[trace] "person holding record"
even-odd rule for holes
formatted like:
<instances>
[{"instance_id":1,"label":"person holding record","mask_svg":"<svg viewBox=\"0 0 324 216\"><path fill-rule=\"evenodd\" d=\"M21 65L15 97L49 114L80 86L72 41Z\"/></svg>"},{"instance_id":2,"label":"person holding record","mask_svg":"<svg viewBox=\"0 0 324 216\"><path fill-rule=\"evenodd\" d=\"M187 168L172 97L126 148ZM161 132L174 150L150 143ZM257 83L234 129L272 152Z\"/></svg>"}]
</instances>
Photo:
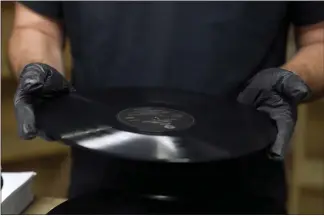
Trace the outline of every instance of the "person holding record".
<instances>
[{"instance_id":1,"label":"person holding record","mask_svg":"<svg viewBox=\"0 0 324 216\"><path fill-rule=\"evenodd\" d=\"M324 95L324 37L324 2L307 1L302 2L69 2L17 1L12 34L9 43L9 58L13 71L17 76L19 82L14 100L19 136L23 139L32 139L38 135L35 125L33 103L40 97L54 97L76 91L107 88L115 86L122 87L126 86L174 88L230 97L234 97L241 103L252 105L256 109L267 113L276 123L278 130L276 140L266 158L255 162L254 173L250 174L249 183L244 190L247 211L262 214L286 214L286 191L284 165L284 160L297 118L297 105L317 99ZM116 170L110 170L109 163L105 163L105 158L97 157L78 149L72 149L73 161L69 196L73 197L99 189L112 187L123 176L118 176ZM73 63L71 83L64 78L64 65L62 52L66 36L70 39ZM293 24L298 51L290 61L285 60L288 28Z\"/></svg>"}]
</instances>

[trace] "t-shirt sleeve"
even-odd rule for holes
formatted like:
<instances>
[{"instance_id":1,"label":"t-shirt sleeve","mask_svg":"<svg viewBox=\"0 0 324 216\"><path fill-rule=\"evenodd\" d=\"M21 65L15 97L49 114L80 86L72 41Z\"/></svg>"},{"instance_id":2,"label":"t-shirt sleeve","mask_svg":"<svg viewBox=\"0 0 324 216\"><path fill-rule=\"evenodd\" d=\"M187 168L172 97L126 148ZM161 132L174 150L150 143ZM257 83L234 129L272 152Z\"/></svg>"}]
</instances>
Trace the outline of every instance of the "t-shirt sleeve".
<instances>
[{"instance_id":1,"label":"t-shirt sleeve","mask_svg":"<svg viewBox=\"0 0 324 216\"><path fill-rule=\"evenodd\" d=\"M301 26L315 24L324 21L324 2L322 1L302 1L300 2L297 1L293 2L289 2L288 5L288 14L289 12L291 22L296 26Z\"/></svg>"},{"instance_id":2,"label":"t-shirt sleeve","mask_svg":"<svg viewBox=\"0 0 324 216\"><path fill-rule=\"evenodd\" d=\"M19 1L19 2L28 8L37 13L50 18L59 20L63 18L62 3L61 1Z\"/></svg>"}]
</instances>

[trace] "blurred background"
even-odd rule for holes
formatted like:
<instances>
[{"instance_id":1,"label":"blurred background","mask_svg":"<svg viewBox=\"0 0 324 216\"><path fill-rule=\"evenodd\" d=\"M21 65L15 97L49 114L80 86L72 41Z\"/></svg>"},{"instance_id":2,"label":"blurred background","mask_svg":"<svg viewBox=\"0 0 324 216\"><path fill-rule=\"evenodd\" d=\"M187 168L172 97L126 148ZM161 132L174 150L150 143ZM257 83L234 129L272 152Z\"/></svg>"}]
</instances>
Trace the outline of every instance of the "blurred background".
<instances>
[{"instance_id":1,"label":"blurred background","mask_svg":"<svg viewBox=\"0 0 324 216\"><path fill-rule=\"evenodd\" d=\"M12 2L1 2L1 42L2 44L1 75L1 161L2 171L28 171L33 170L37 172L33 187L34 193L39 197L66 197L69 178L70 157L68 148L60 144L53 142L46 142L39 139L31 141L20 141L17 135L13 109L13 95L17 84L15 79L9 70L7 58L7 43L11 32L14 10ZM287 173L289 188L289 212L295 214L324 214L324 99L320 101L305 105L300 106L298 123L293 141L294 150L287 160ZM295 51L295 44L291 33L288 39L288 46L287 57L291 58ZM71 58L69 54L69 44L65 51L65 63L66 71L69 72L71 67Z\"/></svg>"}]
</instances>

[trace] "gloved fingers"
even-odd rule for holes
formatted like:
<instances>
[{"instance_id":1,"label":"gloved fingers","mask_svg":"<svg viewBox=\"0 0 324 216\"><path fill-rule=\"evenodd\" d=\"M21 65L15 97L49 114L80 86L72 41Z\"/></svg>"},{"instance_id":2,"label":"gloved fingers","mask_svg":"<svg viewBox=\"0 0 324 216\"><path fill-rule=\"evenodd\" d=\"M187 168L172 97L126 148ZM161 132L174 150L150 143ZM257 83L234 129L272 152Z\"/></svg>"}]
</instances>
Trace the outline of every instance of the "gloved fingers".
<instances>
[{"instance_id":1,"label":"gloved fingers","mask_svg":"<svg viewBox=\"0 0 324 216\"><path fill-rule=\"evenodd\" d=\"M35 100L36 94L39 94L44 84L45 73L39 73L38 68L30 68L29 70L25 70L21 73L19 82L17 90L14 99L15 113L17 121L18 127L18 135L23 139L33 139L36 135L37 131L35 125L35 117L33 109L33 103ZM25 66L28 67L33 67L31 66Z\"/></svg>"},{"instance_id":2,"label":"gloved fingers","mask_svg":"<svg viewBox=\"0 0 324 216\"><path fill-rule=\"evenodd\" d=\"M17 103L15 105L15 113L17 121L18 127L18 133L21 138L26 140L35 138L37 134L37 130L35 124L35 117L32 105L26 102L26 101L22 99Z\"/></svg>"},{"instance_id":3,"label":"gloved fingers","mask_svg":"<svg viewBox=\"0 0 324 216\"><path fill-rule=\"evenodd\" d=\"M312 92L310 88L301 77L300 77L295 73L289 71L285 71L286 76L281 80L284 80L284 86L283 84L275 86L276 90L283 93L293 101L296 103L306 100L312 95Z\"/></svg>"},{"instance_id":4,"label":"gloved fingers","mask_svg":"<svg viewBox=\"0 0 324 216\"><path fill-rule=\"evenodd\" d=\"M24 139L30 139L34 138L38 134L35 123L35 116L33 108L38 103L40 103L47 98L51 98L74 91L70 83L58 72L53 68L45 64L37 63L31 63L33 64L26 65L20 75L19 83L14 99L15 111L18 124L18 132L20 137ZM52 140L49 137L43 136L44 138Z\"/></svg>"},{"instance_id":5,"label":"gloved fingers","mask_svg":"<svg viewBox=\"0 0 324 216\"><path fill-rule=\"evenodd\" d=\"M249 87L245 89L238 95L237 100L239 102L243 104L248 104L252 105L256 101L260 94L260 91L259 91Z\"/></svg>"},{"instance_id":6,"label":"gloved fingers","mask_svg":"<svg viewBox=\"0 0 324 216\"><path fill-rule=\"evenodd\" d=\"M63 75L59 72L56 69L44 64L42 64L42 67L47 71L47 75L45 78L44 86L43 90L43 94L47 95L47 94L55 96L56 95L60 94L69 93L75 91L73 87L69 81L65 79Z\"/></svg>"},{"instance_id":7,"label":"gloved fingers","mask_svg":"<svg viewBox=\"0 0 324 216\"><path fill-rule=\"evenodd\" d=\"M275 94L267 100L264 100L262 105L257 108L257 110L267 113L276 123L277 128L278 132L274 143L271 147L269 153L269 157L274 160L284 160L285 155L289 149L290 140L293 134L296 122L296 113L294 108L277 94Z\"/></svg>"},{"instance_id":8,"label":"gloved fingers","mask_svg":"<svg viewBox=\"0 0 324 216\"><path fill-rule=\"evenodd\" d=\"M278 160L280 161L284 160L285 156L290 149L290 142L294 131L295 123L292 119L286 119L282 118L284 119L278 119L276 122L278 130L278 132L275 143L271 146L269 153L269 155L270 159L274 160Z\"/></svg>"}]
</instances>

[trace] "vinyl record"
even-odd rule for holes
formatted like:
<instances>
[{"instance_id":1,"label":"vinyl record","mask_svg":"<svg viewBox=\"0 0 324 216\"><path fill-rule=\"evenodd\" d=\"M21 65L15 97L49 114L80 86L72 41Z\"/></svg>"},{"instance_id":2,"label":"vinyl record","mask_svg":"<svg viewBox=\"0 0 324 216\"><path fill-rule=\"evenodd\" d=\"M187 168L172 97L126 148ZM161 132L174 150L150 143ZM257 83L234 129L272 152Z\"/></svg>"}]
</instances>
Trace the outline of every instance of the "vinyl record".
<instances>
[{"instance_id":1,"label":"vinyl record","mask_svg":"<svg viewBox=\"0 0 324 216\"><path fill-rule=\"evenodd\" d=\"M244 209L249 204L245 204L241 200L234 197L230 198L227 196L222 197L220 196L213 197L214 199L210 199L211 197L204 197L192 199L181 198L160 196L148 196L123 193L105 192L94 192L96 193L87 194L74 198L70 199L54 208L48 212L48 215L162 215L170 215L179 214L183 215L202 214L238 214L248 212Z\"/></svg>"},{"instance_id":2,"label":"vinyl record","mask_svg":"<svg viewBox=\"0 0 324 216\"><path fill-rule=\"evenodd\" d=\"M200 162L213 161L236 158L266 148L273 143L276 135L276 128L274 124L266 114L257 111L252 107L240 104L238 102L196 93L172 90L166 90L155 88L113 88L102 91L73 94L55 99L46 101L36 107L36 120L38 129L54 139L59 140L69 145L85 148L91 150L124 158L147 161L186 162Z\"/></svg>"},{"instance_id":3,"label":"vinyl record","mask_svg":"<svg viewBox=\"0 0 324 216\"><path fill-rule=\"evenodd\" d=\"M70 199L51 210L48 214L51 215L72 214L75 215L112 214L114 215L119 214L125 215L134 214L146 214L177 213L180 206L180 203L174 200L164 199L152 199L146 196L141 195L127 194L120 194L111 192L107 193L101 193L97 192L95 193L87 194L76 198Z\"/></svg>"}]
</instances>

